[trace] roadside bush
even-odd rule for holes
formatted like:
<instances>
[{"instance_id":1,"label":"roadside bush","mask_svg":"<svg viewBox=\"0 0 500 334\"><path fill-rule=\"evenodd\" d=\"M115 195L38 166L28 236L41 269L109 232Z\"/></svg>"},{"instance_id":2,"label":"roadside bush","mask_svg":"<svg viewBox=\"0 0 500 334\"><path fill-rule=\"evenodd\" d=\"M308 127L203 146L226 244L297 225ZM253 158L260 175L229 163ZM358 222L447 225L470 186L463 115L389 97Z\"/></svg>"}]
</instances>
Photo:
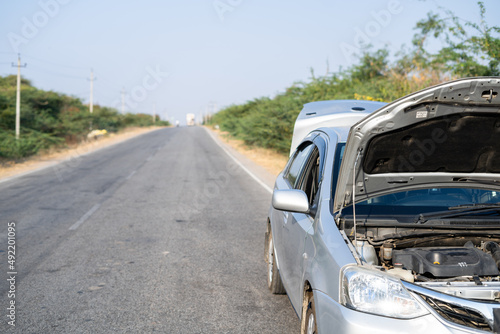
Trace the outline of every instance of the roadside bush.
<instances>
[{"instance_id":1,"label":"roadside bush","mask_svg":"<svg viewBox=\"0 0 500 334\"><path fill-rule=\"evenodd\" d=\"M64 143L64 139L56 137L33 130L27 130L22 132L20 139L16 140L14 131L4 131L0 132L0 158L17 159L36 154L43 149L47 149L54 146L61 145Z\"/></svg>"}]
</instances>

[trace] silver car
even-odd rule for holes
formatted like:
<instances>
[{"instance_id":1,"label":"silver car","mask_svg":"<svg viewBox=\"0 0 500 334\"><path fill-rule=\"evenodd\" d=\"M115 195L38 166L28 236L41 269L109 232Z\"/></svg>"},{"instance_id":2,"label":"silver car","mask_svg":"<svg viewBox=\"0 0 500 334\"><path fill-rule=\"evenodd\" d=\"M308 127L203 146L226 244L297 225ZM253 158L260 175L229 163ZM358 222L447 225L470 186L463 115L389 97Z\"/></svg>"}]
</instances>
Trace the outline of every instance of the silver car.
<instances>
[{"instance_id":1,"label":"silver car","mask_svg":"<svg viewBox=\"0 0 500 334\"><path fill-rule=\"evenodd\" d=\"M301 333L473 333L500 332L500 96L500 77L459 79L426 89L386 104L364 101L325 101L306 104L296 121L290 160L276 181L267 223L265 258L268 265L268 285L272 293L286 293L301 322Z\"/></svg>"}]
</instances>

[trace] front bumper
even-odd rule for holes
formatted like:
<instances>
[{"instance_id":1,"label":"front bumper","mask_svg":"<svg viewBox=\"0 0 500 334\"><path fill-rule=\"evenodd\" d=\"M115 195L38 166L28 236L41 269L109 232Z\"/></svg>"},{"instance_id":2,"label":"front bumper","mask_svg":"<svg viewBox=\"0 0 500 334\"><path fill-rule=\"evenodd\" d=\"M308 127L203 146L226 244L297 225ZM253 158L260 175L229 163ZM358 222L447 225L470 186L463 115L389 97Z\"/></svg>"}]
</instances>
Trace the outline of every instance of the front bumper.
<instances>
[{"instance_id":1,"label":"front bumper","mask_svg":"<svg viewBox=\"0 0 500 334\"><path fill-rule=\"evenodd\" d=\"M368 333L373 334L398 334L402 333L415 334L442 334L487 333L487 331L476 330L446 322L433 313L414 319L397 319L374 315L361 312L350 309L338 303L322 292L315 290L314 295L318 332L323 334L330 333L357 334L364 334Z\"/></svg>"}]
</instances>

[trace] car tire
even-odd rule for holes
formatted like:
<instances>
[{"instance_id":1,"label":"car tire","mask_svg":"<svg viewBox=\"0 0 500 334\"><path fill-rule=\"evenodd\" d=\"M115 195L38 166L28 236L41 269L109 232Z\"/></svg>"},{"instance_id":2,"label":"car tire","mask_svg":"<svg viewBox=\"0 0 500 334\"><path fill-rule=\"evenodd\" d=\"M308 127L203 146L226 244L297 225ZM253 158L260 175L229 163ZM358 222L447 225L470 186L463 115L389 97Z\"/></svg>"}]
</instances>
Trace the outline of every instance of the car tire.
<instances>
[{"instance_id":1,"label":"car tire","mask_svg":"<svg viewBox=\"0 0 500 334\"><path fill-rule=\"evenodd\" d=\"M283 294L287 292L284 287L277 267L272 236L272 232L269 223L268 225L268 230L266 233L266 243L265 248L266 252L265 256L267 264L267 279L268 287L273 294Z\"/></svg>"},{"instance_id":2,"label":"car tire","mask_svg":"<svg viewBox=\"0 0 500 334\"><path fill-rule=\"evenodd\" d=\"M304 326L301 327L305 329L304 333L307 334L316 334L318 333L317 328L317 323L316 319L315 306L314 302L313 293L309 293L309 294L306 313L305 312Z\"/></svg>"}]
</instances>

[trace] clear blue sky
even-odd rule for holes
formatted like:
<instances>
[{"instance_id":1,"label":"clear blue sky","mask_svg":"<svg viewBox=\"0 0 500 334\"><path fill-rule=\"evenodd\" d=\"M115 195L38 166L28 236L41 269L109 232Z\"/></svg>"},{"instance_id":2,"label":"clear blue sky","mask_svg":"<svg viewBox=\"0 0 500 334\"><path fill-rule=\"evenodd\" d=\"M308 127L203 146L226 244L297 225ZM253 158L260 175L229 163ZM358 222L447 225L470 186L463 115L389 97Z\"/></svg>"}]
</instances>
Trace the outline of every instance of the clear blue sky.
<instances>
[{"instance_id":1,"label":"clear blue sky","mask_svg":"<svg viewBox=\"0 0 500 334\"><path fill-rule=\"evenodd\" d=\"M337 71L340 66L347 67L356 62L349 52L355 49L360 41L371 43L376 48L388 46L393 54L404 44L410 45L416 21L425 18L428 11L440 12L439 6L451 9L461 18L477 21L479 15L476 2L468 0L424 1L411 0L357 1L331 0L209 0L201 1L147 0L141 1L119 0L71 0L5 1L0 2L0 75L16 74L16 68L10 66L20 51L22 63L27 63L27 67L22 69L22 74L40 88L70 94L88 102L90 90L90 68L94 69L94 103L121 108L121 90L127 98L125 112L153 113L153 103L162 119L179 120L185 124L185 113L202 114L216 105L218 109L264 96L273 96L297 81L307 81L312 67L317 75L326 74L328 61L330 71ZM500 0L485 0L488 24L500 26Z\"/></svg>"}]
</instances>

